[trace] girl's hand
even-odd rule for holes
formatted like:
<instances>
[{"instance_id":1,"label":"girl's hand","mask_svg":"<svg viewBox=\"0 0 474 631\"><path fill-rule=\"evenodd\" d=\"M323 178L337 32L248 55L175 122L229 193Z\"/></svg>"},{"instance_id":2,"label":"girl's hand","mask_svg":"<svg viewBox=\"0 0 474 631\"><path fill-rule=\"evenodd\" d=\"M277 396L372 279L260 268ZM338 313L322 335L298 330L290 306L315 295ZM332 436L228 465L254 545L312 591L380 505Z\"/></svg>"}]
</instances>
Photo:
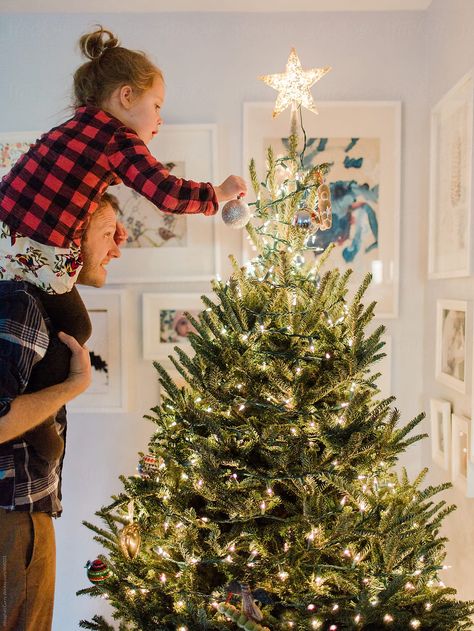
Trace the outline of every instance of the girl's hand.
<instances>
[{"instance_id":1,"label":"girl's hand","mask_svg":"<svg viewBox=\"0 0 474 631\"><path fill-rule=\"evenodd\" d=\"M128 233L123 223L118 221L117 220L116 226L116 230L114 236L114 240L116 244L120 247L122 244L126 242L128 237Z\"/></svg>"},{"instance_id":2,"label":"girl's hand","mask_svg":"<svg viewBox=\"0 0 474 631\"><path fill-rule=\"evenodd\" d=\"M239 196L244 196L247 192L247 187L245 182L240 176L230 175L220 186L214 187L217 199L220 202L235 199Z\"/></svg>"}]
</instances>

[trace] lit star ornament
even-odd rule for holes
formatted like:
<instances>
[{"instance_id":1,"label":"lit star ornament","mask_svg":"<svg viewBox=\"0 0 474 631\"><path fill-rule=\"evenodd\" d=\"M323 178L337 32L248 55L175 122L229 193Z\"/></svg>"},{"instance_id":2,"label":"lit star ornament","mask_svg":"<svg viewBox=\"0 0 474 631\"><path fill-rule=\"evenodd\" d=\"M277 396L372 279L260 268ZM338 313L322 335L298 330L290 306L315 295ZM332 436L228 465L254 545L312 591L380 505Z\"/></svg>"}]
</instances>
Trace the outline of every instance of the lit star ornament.
<instances>
[{"instance_id":1,"label":"lit star ornament","mask_svg":"<svg viewBox=\"0 0 474 631\"><path fill-rule=\"evenodd\" d=\"M275 105L273 113L273 117L275 117L291 105L293 110L300 105L317 114L317 110L311 94L310 89L315 83L331 70L330 66L322 68L313 68L309 70L303 70L298 56L295 49L292 47L288 60L285 73L278 74L266 75L259 77L265 83L279 92Z\"/></svg>"}]
</instances>

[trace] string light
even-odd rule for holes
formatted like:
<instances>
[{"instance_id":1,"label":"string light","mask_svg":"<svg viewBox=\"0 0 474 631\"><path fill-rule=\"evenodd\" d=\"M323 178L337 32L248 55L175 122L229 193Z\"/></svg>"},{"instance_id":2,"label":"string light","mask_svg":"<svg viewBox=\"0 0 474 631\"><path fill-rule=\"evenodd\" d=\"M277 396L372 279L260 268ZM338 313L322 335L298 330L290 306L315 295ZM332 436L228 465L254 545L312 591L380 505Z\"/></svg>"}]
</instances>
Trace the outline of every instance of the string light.
<instances>
[{"instance_id":1,"label":"string light","mask_svg":"<svg viewBox=\"0 0 474 631\"><path fill-rule=\"evenodd\" d=\"M417 629L421 626L421 622L417 619L412 619L410 622L410 626L414 629Z\"/></svg>"},{"instance_id":2,"label":"string light","mask_svg":"<svg viewBox=\"0 0 474 631\"><path fill-rule=\"evenodd\" d=\"M389 614L385 614L383 619L386 624L392 623L394 619L393 616Z\"/></svg>"}]
</instances>

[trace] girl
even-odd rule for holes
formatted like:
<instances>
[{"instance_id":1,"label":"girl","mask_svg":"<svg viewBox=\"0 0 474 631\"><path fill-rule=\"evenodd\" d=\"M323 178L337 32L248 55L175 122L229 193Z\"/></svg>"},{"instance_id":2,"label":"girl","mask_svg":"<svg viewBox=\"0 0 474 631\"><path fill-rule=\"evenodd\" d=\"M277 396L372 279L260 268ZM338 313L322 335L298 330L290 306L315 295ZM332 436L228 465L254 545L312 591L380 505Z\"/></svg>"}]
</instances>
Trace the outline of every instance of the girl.
<instances>
[{"instance_id":1,"label":"girl","mask_svg":"<svg viewBox=\"0 0 474 631\"><path fill-rule=\"evenodd\" d=\"M136 190L165 212L213 215L218 211L218 202L234 198L247 191L245 183L240 177L230 176L219 186L175 178L151 154L145 145L157 134L162 123L160 111L164 101L165 91L162 73L143 53L121 47L117 38L110 31L100 28L83 36L79 42L81 51L88 60L77 69L74 75L74 115L71 119L47 132L21 157L0 183L0 280L26 280L45 292L45 305L56 329L65 331L83 343L87 338L90 326L87 313L74 287L82 263L80 243L88 218L97 208L108 185L122 183ZM118 242L124 239L123 229L117 235ZM71 308L77 316L70 319Z\"/></svg>"}]
</instances>

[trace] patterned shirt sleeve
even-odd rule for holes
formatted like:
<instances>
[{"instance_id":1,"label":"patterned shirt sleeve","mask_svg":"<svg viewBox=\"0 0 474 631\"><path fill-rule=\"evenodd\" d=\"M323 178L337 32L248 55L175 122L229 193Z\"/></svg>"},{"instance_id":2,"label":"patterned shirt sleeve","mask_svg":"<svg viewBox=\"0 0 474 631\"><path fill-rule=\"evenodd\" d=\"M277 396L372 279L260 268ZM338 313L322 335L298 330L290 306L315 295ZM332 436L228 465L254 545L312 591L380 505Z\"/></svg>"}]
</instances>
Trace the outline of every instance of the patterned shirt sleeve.
<instances>
[{"instance_id":1,"label":"patterned shirt sleeve","mask_svg":"<svg viewBox=\"0 0 474 631\"><path fill-rule=\"evenodd\" d=\"M145 197L164 212L180 214L184 213L191 214L202 213L206 215L214 215L218 209L218 203L213 186L209 183L200 183L175 177L159 162L152 156L144 142L139 139L137 135L125 129L118 129L106 149L107 156L112 169L121 179L125 184Z\"/></svg>"},{"instance_id":2,"label":"patterned shirt sleeve","mask_svg":"<svg viewBox=\"0 0 474 631\"><path fill-rule=\"evenodd\" d=\"M37 306L35 299L23 289L17 289L9 292L3 292L0 296L0 418L9 412L12 400L23 392L27 385L33 366L42 359L46 352L49 342L49 337L43 317Z\"/></svg>"}]
</instances>

